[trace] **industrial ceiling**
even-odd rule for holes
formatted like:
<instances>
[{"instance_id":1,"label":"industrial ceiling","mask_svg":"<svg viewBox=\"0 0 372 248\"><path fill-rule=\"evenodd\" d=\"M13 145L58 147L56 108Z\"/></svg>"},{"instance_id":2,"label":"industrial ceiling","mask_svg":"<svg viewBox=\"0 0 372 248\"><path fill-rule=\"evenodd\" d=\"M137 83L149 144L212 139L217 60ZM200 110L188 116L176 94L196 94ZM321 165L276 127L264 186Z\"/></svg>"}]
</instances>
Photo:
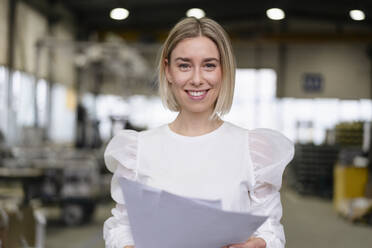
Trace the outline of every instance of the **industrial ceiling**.
<instances>
[{"instance_id":1,"label":"industrial ceiling","mask_svg":"<svg viewBox=\"0 0 372 248\"><path fill-rule=\"evenodd\" d=\"M181 18L185 16L186 11L191 8L200 8L205 11L207 16L216 20L226 27L228 31L233 32L239 35L243 35L255 32L270 32L273 27L279 27L285 29L286 24L295 21L319 21L334 24L342 30L342 26L349 25L362 26L367 29L372 28L372 0L270 0L261 0L257 1L249 0L231 0L227 1L215 0L23 0L49 14L50 18L55 18L57 13L53 7L62 5L72 14L73 18L79 29L88 33L97 31L102 32L110 31L119 32L133 31L146 33L147 32L166 31ZM266 17L265 10L274 7L278 7L284 10L287 18L279 22L270 20ZM112 9L117 7L122 7L128 9L130 13L129 17L122 21L118 21L110 19L109 14ZM360 22L353 21L348 15L348 12L353 9L362 9L366 15L366 19Z\"/></svg>"}]
</instances>

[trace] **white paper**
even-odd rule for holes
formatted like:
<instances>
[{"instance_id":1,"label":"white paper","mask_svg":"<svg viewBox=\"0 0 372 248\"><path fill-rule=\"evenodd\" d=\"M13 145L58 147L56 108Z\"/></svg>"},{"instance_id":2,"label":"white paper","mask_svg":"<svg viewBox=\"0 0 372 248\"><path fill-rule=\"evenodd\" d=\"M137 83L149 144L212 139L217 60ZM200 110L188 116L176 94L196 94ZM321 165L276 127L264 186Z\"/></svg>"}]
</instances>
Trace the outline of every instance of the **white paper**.
<instances>
[{"instance_id":1,"label":"white paper","mask_svg":"<svg viewBox=\"0 0 372 248\"><path fill-rule=\"evenodd\" d=\"M221 201L211 201L184 197L161 190L150 187L121 177L120 182L123 192L127 208L130 225L136 248L220 248L229 244L245 242L266 220L268 216L258 216L247 213L225 211L221 209Z\"/></svg>"}]
</instances>

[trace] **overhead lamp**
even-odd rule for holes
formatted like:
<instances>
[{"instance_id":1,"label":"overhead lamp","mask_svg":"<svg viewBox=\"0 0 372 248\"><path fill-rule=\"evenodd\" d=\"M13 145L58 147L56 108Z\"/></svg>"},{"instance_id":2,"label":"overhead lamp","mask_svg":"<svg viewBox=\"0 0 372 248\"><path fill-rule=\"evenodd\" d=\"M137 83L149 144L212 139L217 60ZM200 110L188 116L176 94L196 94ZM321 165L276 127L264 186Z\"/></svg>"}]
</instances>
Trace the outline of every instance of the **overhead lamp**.
<instances>
[{"instance_id":1,"label":"overhead lamp","mask_svg":"<svg viewBox=\"0 0 372 248\"><path fill-rule=\"evenodd\" d=\"M354 9L355 10L350 10L349 13L350 17L354 20L356 21L360 21L365 19L365 14L362 10Z\"/></svg>"},{"instance_id":2,"label":"overhead lamp","mask_svg":"<svg viewBox=\"0 0 372 248\"><path fill-rule=\"evenodd\" d=\"M110 13L110 17L115 20L122 20L126 19L129 15L129 11L127 9L123 8L114 8L116 9L112 9Z\"/></svg>"},{"instance_id":3,"label":"overhead lamp","mask_svg":"<svg viewBox=\"0 0 372 248\"><path fill-rule=\"evenodd\" d=\"M199 19L205 16L205 12L202 9L198 8L193 8L189 9L186 13L187 17L194 17L198 19Z\"/></svg>"},{"instance_id":4,"label":"overhead lamp","mask_svg":"<svg viewBox=\"0 0 372 248\"><path fill-rule=\"evenodd\" d=\"M271 8L266 11L266 13L267 17L273 20L281 20L285 18L285 13L282 9L278 8Z\"/></svg>"}]
</instances>

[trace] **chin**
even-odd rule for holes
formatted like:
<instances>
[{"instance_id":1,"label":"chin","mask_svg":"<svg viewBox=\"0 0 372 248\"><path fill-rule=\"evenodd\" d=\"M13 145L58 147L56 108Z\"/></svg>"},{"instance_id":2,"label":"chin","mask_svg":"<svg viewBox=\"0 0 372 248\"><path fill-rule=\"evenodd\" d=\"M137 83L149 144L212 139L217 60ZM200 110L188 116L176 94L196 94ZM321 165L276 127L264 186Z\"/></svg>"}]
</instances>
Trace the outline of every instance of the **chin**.
<instances>
[{"instance_id":1,"label":"chin","mask_svg":"<svg viewBox=\"0 0 372 248\"><path fill-rule=\"evenodd\" d=\"M195 106L192 107L184 108L187 112L189 112L197 114L208 113L212 113L214 109L211 107L199 106L201 107Z\"/></svg>"}]
</instances>

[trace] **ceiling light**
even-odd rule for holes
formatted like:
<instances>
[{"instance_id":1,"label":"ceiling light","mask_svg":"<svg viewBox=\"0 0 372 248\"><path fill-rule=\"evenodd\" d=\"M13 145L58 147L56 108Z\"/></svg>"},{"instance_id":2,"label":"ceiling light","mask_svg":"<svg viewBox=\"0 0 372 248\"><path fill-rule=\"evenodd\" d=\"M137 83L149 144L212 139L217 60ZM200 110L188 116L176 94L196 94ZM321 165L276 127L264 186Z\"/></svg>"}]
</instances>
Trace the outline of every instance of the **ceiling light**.
<instances>
[{"instance_id":1,"label":"ceiling light","mask_svg":"<svg viewBox=\"0 0 372 248\"><path fill-rule=\"evenodd\" d=\"M363 11L362 10L358 10L354 9L356 10L351 10L349 13L350 17L354 20L356 21L360 21L365 19L365 15Z\"/></svg>"},{"instance_id":2,"label":"ceiling light","mask_svg":"<svg viewBox=\"0 0 372 248\"><path fill-rule=\"evenodd\" d=\"M186 14L189 17L194 17L198 19L199 19L205 16L205 12L201 9L197 8L191 8L193 9L189 9Z\"/></svg>"},{"instance_id":3,"label":"ceiling light","mask_svg":"<svg viewBox=\"0 0 372 248\"><path fill-rule=\"evenodd\" d=\"M118 20L122 20L126 19L129 15L129 11L127 9L121 8L114 8L116 9L112 9L110 13L110 17L113 19Z\"/></svg>"},{"instance_id":4,"label":"ceiling light","mask_svg":"<svg viewBox=\"0 0 372 248\"><path fill-rule=\"evenodd\" d=\"M273 20L281 20L285 18L285 14L283 10L278 8L270 8L272 9L268 9L266 12L267 17Z\"/></svg>"}]
</instances>

